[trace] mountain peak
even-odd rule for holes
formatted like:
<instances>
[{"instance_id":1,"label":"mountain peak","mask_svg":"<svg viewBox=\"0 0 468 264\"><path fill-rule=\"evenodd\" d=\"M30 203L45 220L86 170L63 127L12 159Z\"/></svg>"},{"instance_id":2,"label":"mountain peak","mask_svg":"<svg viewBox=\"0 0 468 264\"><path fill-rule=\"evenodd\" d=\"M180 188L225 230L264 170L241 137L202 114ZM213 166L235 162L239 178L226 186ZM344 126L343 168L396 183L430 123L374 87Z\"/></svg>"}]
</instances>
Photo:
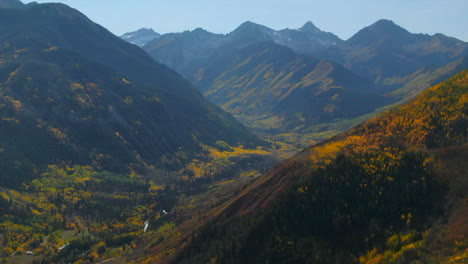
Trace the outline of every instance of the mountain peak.
<instances>
[{"instance_id":1,"label":"mountain peak","mask_svg":"<svg viewBox=\"0 0 468 264\"><path fill-rule=\"evenodd\" d=\"M309 21L305 23L299 30L301 31L316 32L320 32L321 30L314 25L311 21Z\"/></svg>"},{"instance_id":2,"label":"mountain peak","mask_svg":"<svg viewBox=\"0 0 468 264\"><path fill-rule=\"evenodd\" d=\"M377 41L388 39L392 39L398 41L403 41L410 38L412 34L405 29L394 23L393 21L385 19L381 19L369 26L361 30L348 40L353 43L359 43L364 44Z\"/></svg>"},{"instance_id":3,"label":"mountain peak","mask_svg":"<svg viewBox=\"0 0 468 264\"><path fill-rule=\"evenodd\" d=\"M270 33L274 31L274 30L262 25L254 23L255 22L249 21L245 21L247 22L242 23L238 28L233 31L236 32L245 32L260 31L266 33Z\"/></svg>"},{"instance_id":4,"label":"mountain peak","mask_svg":"<svg viewBox=\"0 0 468 264\"><path fill-rule=\"evenodd\" d=\"M23 8L25 6L21 1L17 0L0 0L0 8Z\"/></svg>"},{"instance_id":5,"label":"mountain peak","mask_svg":"<svg viewBox=\"0 0 468 264\"><path fill-rule=\"evenodd\" d=\"M242 27L253 27L258 26L260 25L249 20L248 20L246 21L239 26Z\"/></svg>"},{"instance_id":6,"label":"mountain peak","mask_svg":"<svg viewBox=\"0 0 468 264\"><path fill-rule=\"evenodd\" d=\"M412 34L405 29L396 24L391 20L383 19L381 19L365 29L368 29L382 36L401 37L407 37Z\"/></svg>"},{"instance_id":7,"label":"mountain peak","mask_svg":"<svg viewBox=\"0 0 468 264\"><path fill-rule=\"evenodd\" d=\"M402 30L407 31L405 30L396 24L391 20L386 19L382 19L375 22L375 23L368 27L375 30Z\"/></svg>"}]
</instances>

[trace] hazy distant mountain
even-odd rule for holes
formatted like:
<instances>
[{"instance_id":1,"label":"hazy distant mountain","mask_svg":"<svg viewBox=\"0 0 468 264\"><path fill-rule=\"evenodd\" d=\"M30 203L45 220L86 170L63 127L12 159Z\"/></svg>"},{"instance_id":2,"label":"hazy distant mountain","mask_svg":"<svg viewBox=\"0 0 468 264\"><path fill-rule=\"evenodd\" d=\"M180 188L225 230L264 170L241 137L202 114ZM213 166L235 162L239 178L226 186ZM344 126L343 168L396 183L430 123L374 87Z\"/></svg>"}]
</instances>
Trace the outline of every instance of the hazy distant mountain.
<instances>
[{"instance_id":1,"label":"hazy distant mountain","mask_svg":"<svg viewBox=\"0 0 468 264\"><path fill-rule=\"evenodd\" d=\"M22 181L34 176L34 172L49 164L64 162L83 164L97 163L105 169L112 171L124 171L130 167L142 169L152 164L159 164L163 155L167 161L176 152L190 155L201 150L201 144L213 145L220 140L233 145L242 144L253 145L261 142L234 119L219 108L210 103L186 81L170 69L153 61L143 50L118 38L77 11L62 4L43 4L24 9L0 9L0 186L17 186Z\"/></svg>"},{"instance_id":2,"label":"hazy distant mountain","mask_svg":"<svg viewBox=\"0 0 468 264\"><path fill-rule=\"evenodd\" d=\"M381 93L391 92L396 89L412 86L427 87L436 83L427 81L427 72L437 74L441 73L437 69L460 60L460 58L468 54L468 43L440 34L432 36L421 34L413 34L400 27L390 20L381 20L361 30L345 42L331 33L324 32L319 29L311 22L307 22L302 28L294 30L286 29L278 31L247 21L227 35L213 34L200 29L191 32L177 33L166 35L147 44L144 48L152 57L174 69L190 80L194 80L201 69L213 62L216 58L224 56L245 45L265 41L273 41L278 44L289 47L297 53L337 62L341 64L353 72L372 81L379 87ZM399 98L409 97L421 91L421 88L411 91L405 88L409 93L400 93ZM456 73L454 70L433 78L435 80L441 80Z\"/></svg>"},{"instance_id":3,"label":"hazy distant mountain","mask_svg":"<svg viewBox=\"0 0 468 264\"><path fill-rule=\"evenodd\" d=\"M468 54L468 44L457 39L438 34L432 36L421 34L413 34L402 28L389 20L380 20L370 26L361 30L348 40L337 45L330 47L327 52L321 55L320 58L330 59L341 63L352 71L371 80L376 84L382 87L384 91L391 91L418 77L420 71L434 70L455 61Z\"/></svg>"},{"instance_id":4,"label":"hazy distant mountain","mask_svg":"<svg viewBox=\"0 0 468 264\"><path fill-rule=\"evenodd\" d=\"M241 47L230 54L218 58L205 68L201 69L194 82L196 87L206 95L208 99L235 115L238 119L254 128L279 132L291 131L292 129L301 130L316 124L329 122L335 119L350 118L371 112L388 101L377 95L376 88L368 81L355 75L340 65L299 55L290 49L272 42L262 42Z\"/></svg>"},{"instance_id":5,"label":"hazy distant mountain","mask_svg":"<svg viewBox=\"0 0 468 264\"><path fill-rule=\"evenodd\" d=\"M331 33L322 31L315 26L312 22L308 22L302 27L298 29L285 29L277 31L267 27L248 21L241 25L227 36L231 43L236 45L238 47L242 45L265 41L272 41L276 43L290 48L297 53L317 54L323 51L327 48L342 42L337 36Z\"/></svg>"},{"instance_id":6,"label":"hazy distant mountain","mask_svg":"<svg viewBox=\"0 0 468 264\"><path fill-rule=\"evenodd\" d=\"M305 48L309 51L319 52L327 48L332 45L342 42L339 38L332 34L321 31L310 22L306 23L302 28L296 30L288 29L277 31L262 25L247 21L230 33L225 35L221 34L214 34L201 29L179 33L174 33L166 34L161 37L150 42L143 47L153 58L160 62L165 64L179 72L185 77L191 80L200 68L212 62L214 58L225 55L230 52L245 45L259 42L272 41L289 47L297 52L303 53Z\"/></svg>"},{"instance_id":7,"label":"hazy distant mountain","mask_svg":"<svg viewBox=\"0 0 468 264\"><path fill-rule=\"evenodd\" d=\"M337 36L331 33L322 31L318 28L310 21L304 24L304 26L298 29L285 29L277 31L267 27L248 21L241 25L227 36L233 42L246 44L270 40L278 44L288 47L298 53L303 53L305 48L308 52L318 52L330 46L338 44L342 42Z\"/></svg>"},{"instance_id":8,"label":"hazy distant mountain","mask_svg":"<svg viewBox=\"0 0 468 264\"><path fill-rule=\"evenodd\" d=\"M133 44L135 44L139 46L143 46L154 39L159 38L161 35L153 30L154 29L149 29L143 28L136 31L124 34L125 35L120 36L120 38Z\"/></svg>"},{"instance_id":9,"label":"hazy distant mountain","mask_svg":"<svg viewBox=\"0 0 468 264\"><path fill-rule=\"evenodd\" d=\"M327 48L331 46L336 45L344 41L339 38L333 34L328 32L324 32L317 28L313 23L309 21L301 28L297 30L286 29L279 31L279 33L275 35L275 42L281 45L287 46L289 47L298 53L303 54L318 54L322 52Z\"/></svg>"},{"instance_id":10,"label":"hazy distant mountain","mask_svg":"<svg viewBox=\"0 0 468 264\"><path fill-rule=\"evenodd\" d=\"M194 75L197 70L210 62L217 49L227 43L227 39L224 35L218 34L214 34L200 28L198 28L192 31L187 31L180 33L163 34L160 38L155 39L144 46L143 49L156 60L174 69L185 77L190 78Z\"/></svg>"}]
</instances>

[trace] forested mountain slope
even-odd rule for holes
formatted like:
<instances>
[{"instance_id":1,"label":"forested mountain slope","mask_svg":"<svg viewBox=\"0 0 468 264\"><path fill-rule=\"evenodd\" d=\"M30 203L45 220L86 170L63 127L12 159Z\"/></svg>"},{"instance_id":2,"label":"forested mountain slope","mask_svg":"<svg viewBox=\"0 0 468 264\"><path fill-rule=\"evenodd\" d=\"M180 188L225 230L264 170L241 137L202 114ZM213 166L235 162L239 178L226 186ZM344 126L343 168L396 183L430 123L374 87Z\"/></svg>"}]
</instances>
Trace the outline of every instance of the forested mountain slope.
<instances>
[{"instance_id":1,"label":"forested mountain slope","mask_svg":"<svg viewBox=\"0 0 468 264\"><path fill-rule=\"evenodd\" d=\"M449 80L431 88L407 104L390 110L350 131L323 143L305 150L262 177L233 199L213 210L215 216L206 226L195 233L191 243L177 258L176 263L306 263L411 263L419 261L430 263L464 263L465 257L467 227L462 223L466 217L466 206L463 201L467 196L467 168L465 162L467 155L468 117L468 71L465 70Z\"/></svg>"},{"instance_id":2,"label":"forested mountain slope","mask_svg":"<svg viewBox=\"0 0 468 264\"><path fill-rule=\"evenodd\" d=\"M164 167L164 162L173 160L176 153L187 160L177 160L179 164L188 163L193 155L202 151L202 145L216 146L216 142L222 141L234 146L242 145L254 147L263 143L232 117L208 101L186 81L175 72L155 62L140 49L119 39L75 10L61 4L41 4L18 9L0 9L0 124L1 186L17 186L23 181L31 178L48 165L63 162L70 162L74 164L90 164L96 161L104 170L128 172L134 169L140 170L155 165Z\"/></svg>"},{"instance_id":3,"label":"forested mountain slope","mask_svg":"<svg viewBox=\"0 0 468 264\"><path fill-rule=\"evenodd\" d=\"M218 180L245 174L255 175L277 160L264 147L265 142L257 138L231 116L207 100L176 72L154 61L141 49L118 38L77 11L61 4L32 4L24 6L18 0L19 7L0 8L0 263L95 263L102 259L130 252L143 234L144 221L150 221L153 228L171 220L163 210L170 211L180 197L201 193Z\"/></svg>"}]
</instances>

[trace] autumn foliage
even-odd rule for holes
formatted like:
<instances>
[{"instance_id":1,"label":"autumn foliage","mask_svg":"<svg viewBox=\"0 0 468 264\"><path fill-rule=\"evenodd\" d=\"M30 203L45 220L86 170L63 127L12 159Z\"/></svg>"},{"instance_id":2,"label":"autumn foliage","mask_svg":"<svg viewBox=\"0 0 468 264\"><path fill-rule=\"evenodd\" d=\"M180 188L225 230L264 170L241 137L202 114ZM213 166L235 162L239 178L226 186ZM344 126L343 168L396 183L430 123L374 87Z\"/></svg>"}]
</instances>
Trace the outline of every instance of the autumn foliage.
<instances>
[{"instance_id":1,"label":"autumn foliage","mask_svg":"<svg viewBox=\"0 0 468 264\"><path fill-rule=\"evenodd\" d=\"M468 129L468 69L447 81L429 89L407 104L393 109L345 133L304 151L260 179L234 200L229 202L216 220L205 226L194 241L179 257L179 263L204 263L214 258L220 263L407 263L414 261L425 261L439 254L457 254L452 259L454 264L464 258L463 247L467 241L456 240L457 247L446 248L444 252L427 253L440 231L444 226L430 228L432 224L446 207L444 197L451 188L446 179L463 177L462 169L447 169L447 158L441 159L435 150L462 146L467 143Z\"/></svg>"}]
</instances>

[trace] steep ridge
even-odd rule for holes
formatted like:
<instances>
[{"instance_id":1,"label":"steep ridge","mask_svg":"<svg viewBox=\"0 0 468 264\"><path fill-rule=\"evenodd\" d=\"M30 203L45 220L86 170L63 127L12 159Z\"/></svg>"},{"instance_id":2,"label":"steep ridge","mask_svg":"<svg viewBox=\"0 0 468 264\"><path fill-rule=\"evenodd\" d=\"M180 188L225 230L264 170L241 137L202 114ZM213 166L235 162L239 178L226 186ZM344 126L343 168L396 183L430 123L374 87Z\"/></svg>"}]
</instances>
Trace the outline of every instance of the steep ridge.
<instances>
[{"instance_id":1,"label":"steep ridge","mask_svg":"<svg viewBox=\"0 0 468 264\"><path fill-rule=\"evenodd\" d=\"M41 4L21 9L0 9L0 41L11 41L17 38L29 38L46 44L50 46L56 46L74 51L88 59L108 66L125 75L131 80L137 81L152 85L169 93L190 98L202 98L193 88L190 84L169 68L156 62L141 49L117 37L101 26L93 22L80 12L63 4Z\"/></svg>"},{"instance_id":2,"label":"steep ridge","mask_svg":"<svg viewBox=\"0 0 468 264\"><path fill-rule=\"evenodd\" d=\"M231 145L255 146L263 143L232 117L204 99L202 95L175 72L155 62L140 49L117 38L101 27L91 22L79 12L61 4L44 4L22 9L0 9L0 93L0 123L0 153L2 157L0 178L2 186L17 187L22 181L30 179L48 165L64 162L75 164L86 164L95 163L102 169L118 172L138 171L143 173L145 168L157 165L164 167L163 161L170 161L176 152L188 159L202 149L202 145L216 146L216 142L223 141ZM94 54L102 53L93 60ZM143 72L133 73L141 68ZM143 79L137 79L143 73Z\"/></svg>"},{"instance_id":3,"label":"steep ridge","mask_svg":"<svg viewBox=\"0 0 468 264\"><path fill-rule=\"evenodd\" d=\"M386 99L377 95L374 87L367 81L354 75L341 66L330 62L318 60L298 55L288 48L271 42L261 42L256 44L248 45L234 51L230 54L219 58L201 70L195 81L195 85L207 98L235 116L244 123L253 128L270 132L299 131L317 124L329 122L335 119L351 118L371 112L380 106L389 103Z\"/></svg>"},{"instance_id":4,"label":"steep ridge","mask_svg":"<svg viewBox=\"0 0 468 264\"><path fill-rule=\"evenodd\" d=\"M468 71L466 70L447 81L429 89L407 104L390 110L350 131L323 143L305 150L262 177L233 199L212 210L213 219L192 236L192 242L175 261L179 263L204 263L211 261L218 263L293 263L315 262L320 263L408 263L415 261L446 263L456 263L464 259L463 252L467 247L451 245L465 245L467 229L459 226L467 212L463 201L466 197L466 165L460 163L467 155L468 117ZM451 232L455 227L459 234Z\"/></svg>"}]
</instances>

